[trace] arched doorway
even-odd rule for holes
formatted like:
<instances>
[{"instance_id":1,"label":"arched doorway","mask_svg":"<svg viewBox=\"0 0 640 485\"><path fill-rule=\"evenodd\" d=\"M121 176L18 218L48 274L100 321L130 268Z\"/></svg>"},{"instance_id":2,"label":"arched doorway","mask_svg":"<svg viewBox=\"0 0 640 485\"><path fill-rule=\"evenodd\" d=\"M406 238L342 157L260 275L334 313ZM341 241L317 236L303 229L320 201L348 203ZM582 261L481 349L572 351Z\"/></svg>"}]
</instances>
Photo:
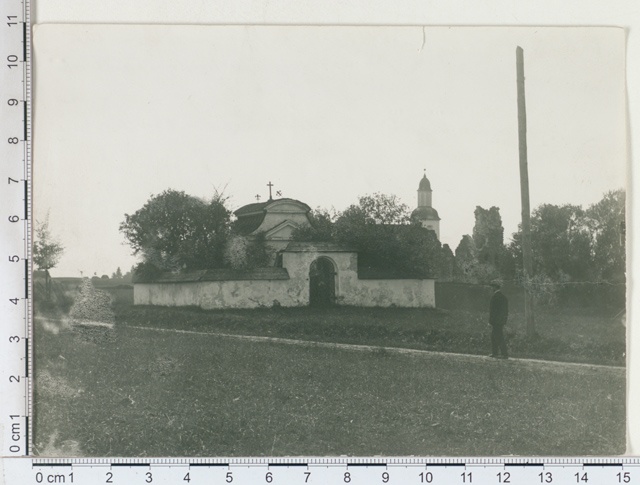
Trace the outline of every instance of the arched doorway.
<instances>
[{"instance_id":1,"label":"arched doorway","mask_svg":"<svg viewBox=\"0 0 640 485\"><path fill-rule=\"evenodd\" d=\"M336 270L333 262L329 258L321 257L312 262L310 267L309 276L310 306L327 306L334 305L336 300Z\"/></svg>"}]
</instances>

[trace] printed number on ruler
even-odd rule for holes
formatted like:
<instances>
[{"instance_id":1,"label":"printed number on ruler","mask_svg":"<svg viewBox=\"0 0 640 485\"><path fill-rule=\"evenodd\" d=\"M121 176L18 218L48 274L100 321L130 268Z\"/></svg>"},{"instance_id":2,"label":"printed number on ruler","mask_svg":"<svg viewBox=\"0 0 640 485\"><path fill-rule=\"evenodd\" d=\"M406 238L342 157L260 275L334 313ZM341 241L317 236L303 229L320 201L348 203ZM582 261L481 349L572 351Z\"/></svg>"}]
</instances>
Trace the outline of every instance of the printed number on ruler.
<instances>
[{"instance_id":1,"label":"printed number on ruler","mask_svg":"<svg viewBox=\"0 0 640 485\"><path fill-rule=\"evenodd\" d=\"M0 328L0 357L2 364L0 378L0 427L3 431L0 453L6 456L23 456L29 454L29 412L30 392L29 369L30 303L29 299L30 251L29 175L30 137L29 105L30 87L30 55L29 0L5 0L0 5L0 104L0 158L3 162L0 183L4 185L4 190L0 191L0 206L3 212L0 222L1 241L0 249L2 269L0 273L0 319L3 324Z\"/></svg>"},{"instance_id":2,"label":"printed number on ruler","mask_svg":"<svg viewBox=\"0 0 640 485\"><path fill-rule=\"evenodd\" d=\"M426 458L421 464L415 459L385 461L352 463L344 459L313 459L288 462L284 459L265 460L231 459L225 463L188 461L177 459L128 460L118 459L113 462L105 458L92 459L14 460L5 467L5 476L10 479L14 476L22 479L19 483L45 484L52 483L167 484L183 484L187 485L210 484L254 485L259 484L287 485L320 484L332 485L387 484L498 485L505 484L522 485L555 484L560 485L605 484L629 484L637 482L639 458L607 459L554 459L547 461L523 458L500 462L493 458L484 462L480 459L454 461L446 463L429 462Z\"/></svg>"}]
</instances>

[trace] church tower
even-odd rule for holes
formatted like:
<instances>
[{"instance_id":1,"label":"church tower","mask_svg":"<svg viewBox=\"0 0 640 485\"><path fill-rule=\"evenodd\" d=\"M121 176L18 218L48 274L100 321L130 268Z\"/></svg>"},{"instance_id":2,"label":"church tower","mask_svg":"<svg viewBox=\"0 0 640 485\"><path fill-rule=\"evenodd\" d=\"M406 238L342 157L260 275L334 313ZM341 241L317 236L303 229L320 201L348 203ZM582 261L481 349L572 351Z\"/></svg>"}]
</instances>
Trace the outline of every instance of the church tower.
<instances>
[{"instance_id":1,"label":"church tower","mask_svg":"<svg viewBox=\"0 0 640 485\"><path fill-rule=\"evenodd\" d=\"M411 217L418 220L425 227L434 231L439 240L439 228L440 218L436 210L432 206L432 191L430 182L427 178L425 173L420 181L417 193L418 193L418 204L416 209L412 213Z\"/></svg>"}]
</instances>

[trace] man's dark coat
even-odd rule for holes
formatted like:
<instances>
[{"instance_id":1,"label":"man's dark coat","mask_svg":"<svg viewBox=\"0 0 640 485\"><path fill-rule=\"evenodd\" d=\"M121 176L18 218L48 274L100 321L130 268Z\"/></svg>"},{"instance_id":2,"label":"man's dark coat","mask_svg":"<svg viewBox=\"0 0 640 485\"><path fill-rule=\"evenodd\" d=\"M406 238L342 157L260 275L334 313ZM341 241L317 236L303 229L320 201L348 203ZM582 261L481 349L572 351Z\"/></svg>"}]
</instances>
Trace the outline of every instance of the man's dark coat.
<instances>
[{"instance_id":1,"label":"man's dark coat","mask_svg":"<svg viewBox=\"0 0 640 485\"><path fill-rule=\"evenodd\" d=\"M493 295L490 300L489 319L490 324L495 327L497 326L502 327L507 324L508 310L508 301L505 295L498 289Z\"/></svg>"}]
</instances>

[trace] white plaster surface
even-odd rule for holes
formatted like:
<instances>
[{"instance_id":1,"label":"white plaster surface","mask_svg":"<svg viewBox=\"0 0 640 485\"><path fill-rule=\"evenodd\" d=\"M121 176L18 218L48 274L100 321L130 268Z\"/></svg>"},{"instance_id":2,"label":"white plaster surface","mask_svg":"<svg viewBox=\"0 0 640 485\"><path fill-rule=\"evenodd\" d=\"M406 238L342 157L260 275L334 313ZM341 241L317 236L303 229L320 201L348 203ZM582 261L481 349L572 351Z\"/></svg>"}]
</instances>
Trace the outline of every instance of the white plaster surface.
<instances>
[{"instance_id":1,"label":"white plaster surface","mask_svg":"<svg viewBox=\"0 0 640 485\"><path fill-rule=\"evenodd\" d=\"M235 308L257 308L278 305L285 307L304 306L309 304L309 270L311 265L318 257L330 258L336 269L336 300L338 304L373 307L435 307L435 289L434 280L407 279L399 280L363 280L358 278L357 267L357 254L352 252L310 252L283 252L283 267L289 271L290 280L246 280L167 283L139 283L134 285L134 305L186 306L196 306L206 309Z\"/></svg>"},{"instance_id":2,"label":"white plaster surface","mask_svg":"<svg viewBox=\"0 0 640 485\"><path fill-rule=\"evenodd\" d=\"M276 304L287 307L304 305L309 296L300 292L300 288L295 285L290 285L288 280L244 280L242 281L220 281L202 282L138 284L134 285L134 305L184 306L197 306L205 309L270 307Z\"/></svg>"}]
</instances>

